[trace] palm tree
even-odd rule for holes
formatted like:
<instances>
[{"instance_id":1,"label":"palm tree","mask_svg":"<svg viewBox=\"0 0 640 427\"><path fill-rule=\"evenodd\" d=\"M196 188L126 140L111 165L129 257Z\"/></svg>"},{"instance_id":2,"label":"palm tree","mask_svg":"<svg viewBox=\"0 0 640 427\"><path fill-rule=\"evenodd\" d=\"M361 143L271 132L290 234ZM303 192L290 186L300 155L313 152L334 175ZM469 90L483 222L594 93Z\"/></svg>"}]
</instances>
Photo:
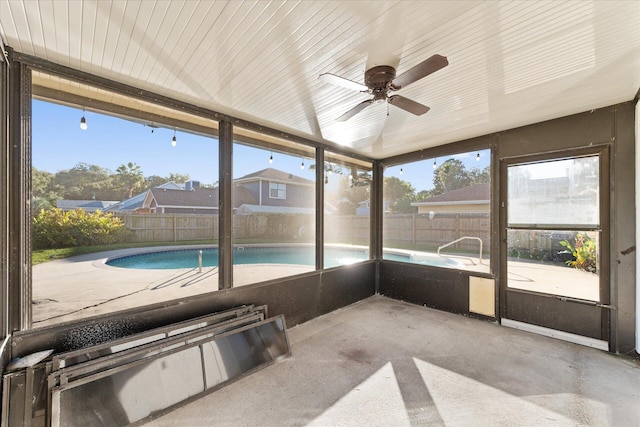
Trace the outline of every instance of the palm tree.
<instances>
[{"instance_id":1,"label":"palm tree","mask_svg":"<svg viewBox=\"0 0 640 427\"><path fill-rule=\"evenodd\" d=\"M145 181L141 167L135 163L129 162L130 163L120 165L116 171L118 181L128 193L128 197L131 198L135 190L142 187Z\"/></svg>"}]
</instances>

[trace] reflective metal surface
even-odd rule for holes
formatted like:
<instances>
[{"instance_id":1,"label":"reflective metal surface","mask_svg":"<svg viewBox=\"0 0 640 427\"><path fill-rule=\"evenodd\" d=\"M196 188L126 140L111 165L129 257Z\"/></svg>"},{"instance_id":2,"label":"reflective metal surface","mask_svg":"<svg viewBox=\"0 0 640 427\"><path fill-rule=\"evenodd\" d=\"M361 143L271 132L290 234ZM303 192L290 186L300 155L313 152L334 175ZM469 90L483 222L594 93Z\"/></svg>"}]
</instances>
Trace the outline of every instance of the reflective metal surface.
<instances>
[{"instance_id":1,"label":"reflective metal surface","mask_svg":"<svg viewBox=\"0 0 640 427\"><path fill-rule=\"evenodd\" d=\"M227 381L236 379L290 354L289 343L284 318L280 316L231 330L217 336L206 333L194 339L192 333L182 337L184 345L180 347L168 346L138 351L138 355L146 351L146 356L127 364L103 370L106 366L93 366L97 370L93 373L52 388L52 426L82 425L119 426L137 422L160 414L189 399L212 390ZM156 347L160 347L162 343L156 343Z\"/></svg>"},{"instance_id":2,"label":"reflective metal surface","mask_svg":"<svg viewBox=\"0 0 640 427\"><path fill-rule=\"evenodd\" d=\"M2 409L0 418L2 427L22 426L29 427L45 427L46 422L48 402L47 383L47 375L50 370L50 363L42 363L32 367L6 374L3 378L3 386Z\"/></svg>"},{"instance_id":3,"label":"reflective metal surface","mask_svg":"<svg viewBox=\"0 0 640 427\"><path fill-rule=\"evenodd\" d=\"M49 381L50 386L59 385L82 378L95 372L128 364L151 356L176 350L189 344L211 338L235 330L244 326L264 320L262 313L251 313L234 320L229 320L211 326L158 341L144 344L133 348L99 357L71 366L57 370L50 376Z\"/></svg>"},{"instance_id":4,"label":"reflective metal surface","mask_svg":"<svg viewBox=\"0 0 640 427\"><path fill-rule=\"evenodd\" d=\"M102 344L93 346L88 349L80 349L59 354L53 356L53 369L56 370L82 362L115 353L147 343L195 330L227 320L232 320L252 312L263 312L267 310L262 307L244 306L212 315L199 317L194 319L154 329L141 333L106 342Z\"/></svg>"},{"instance_id":5,"label":"reflective metal surface","mask_svg":"<svg viewBox=\"0 0 640 427\"><path fill-rule=\"evenodd\" d=\"M42 427L50 425L124 425L158 414L195 396L210 391L226 381L234 379L290 353L283 316L264 321L268 311L266 306L242 305L231 309L183 321L101 343L89 347L56 354L35 366L3 374L2 412L0 416L1 427L12 426Z\"/></svg>"}]
</instances>

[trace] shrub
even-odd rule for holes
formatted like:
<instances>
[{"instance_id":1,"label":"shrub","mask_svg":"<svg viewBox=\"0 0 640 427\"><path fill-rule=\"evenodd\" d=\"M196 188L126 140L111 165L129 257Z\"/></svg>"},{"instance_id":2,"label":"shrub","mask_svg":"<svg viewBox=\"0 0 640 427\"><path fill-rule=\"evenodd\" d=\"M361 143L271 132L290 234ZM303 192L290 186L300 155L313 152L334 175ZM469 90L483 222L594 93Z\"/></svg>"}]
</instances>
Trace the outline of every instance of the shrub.
<instances>
[{"instance_id":1,"label":"shrub","mask_svg":"<svg viewBox=\"0 0 640 427\"><path fill-rule=\"evenodd\" d=\"M90 213L82 209L76 209L65 212L56 208L41 211L33 220L32 241L34 249L48 249L81 246L103 245L123 242L127 240L131 234L125 227L123 221L109 213L97 211Z\"/></svg>"},{"instance_id":2,"label":"shrub","mask_svg":"<svg viewBox=\"0 0 640 427\"><path fill-rule=\"evenodd\" d=\"M577 233L575 239L575 245L572 245L566 240L560 242L560 244L568 249L572 254L574 259L565 261L566 264L577 269L595 273L597 269L596 250L596 241L583 234Z\"/></svg>"}]
</instances>

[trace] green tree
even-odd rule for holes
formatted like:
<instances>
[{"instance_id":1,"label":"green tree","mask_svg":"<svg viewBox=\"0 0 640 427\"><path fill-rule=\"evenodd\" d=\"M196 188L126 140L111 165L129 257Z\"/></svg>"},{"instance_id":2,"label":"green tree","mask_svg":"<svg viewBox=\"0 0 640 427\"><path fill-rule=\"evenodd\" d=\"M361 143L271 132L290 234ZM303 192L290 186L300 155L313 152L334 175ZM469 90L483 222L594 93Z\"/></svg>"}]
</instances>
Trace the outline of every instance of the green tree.
<instances>
[{"instance_id":1,"label":"green tree","mask_svg":"<svg viewBox=\"0 0 640 427\"><path fill-rule=\"evenodd\" d=\"M31 209L34 216L38 214L43 209L48 209L55 206L57 200L62 189L54 183L55 176L48 172L32 168L32 204Z\"/></svg>"},{"instance_id":2,"label":"green tree","mask_svg":"<svg viewBox=\"0 0 640 427\"><path fill-rule=\"evenodd\" d=\"M50 173L45 171L41 171L35 168L32 168L32 193L34 196L43 197L47 194L48 189L54 179L54 175Z\"/></svg>"},{"instance_id":3,"label":"green tree","mask_svg":"<svg viewBox=\"0 0 640 427\"><path fill-rule=\"evenodd\" d=\"M33 196L31 206L31 216L37 216L42 210L46 210L50 209L54 207L51 202L47 198L38 196Z\"/></svg>"},{"instance_id":4,"label":"green tree","mask_svg":"<svg viewBox=\"0 0 640 427\"><path fill-rule=\"evenodd\" d=\"M471 184L471 178L462 161L452 158L447 160L441 165L436 168L434 172L433 183L434 187L433 194L435 195L440 194L457 189L465 187Z\"/></svg>"},{"instance_id":5,"label":"green tree","mask_svg":"<svg viewBox=\"0 0 640 427\"><path fill-rule=\"evenodd\" d=\"M135 163L129 162L130 163L120 165L116 170L117 177L116 178L117 183L126 191L128 199L133 196L134 191L143 187L145 181L141 167Z\"/></svg>"},{"instance_id":6,"label":"green tree","mask_svg":"<svg viewBox=\"0 0 640 427\"><path fill-rule=\"evenodd\" d=\"M55 173L54 184L61 188L60 197L65 199L84 200L96 199L101 200L119 200L119 195L112 181L112 173L107 169L100 166L84 163L79 163L72 168Z\"/></svg>"},{"instance_id":7,"label":"green tree","mask_svg":"<svg viewBox=\"0 0 640 427\"><path fill-rule=\"evenodd\" d=\"M173 173L172 171L167 178L167 181L171 181L175 183L185 183L185 182L190 180L190 178L189 174Z\"/></svg>"},{"instance_id":8,"label":"green tree","mask_svg":"<svg viewBox=\"0 0 640 427\"><path fill-rule=\"evenodd\" d=\"M424 200L429 198L433 196L434 195L433 190L421 190L421 191L417 193L415 197L416 201Z\"/></svg>"},{"instance_id":9,"label":"green tree","mask_svg":"<svg viewBox=\"0 0 640 427\"><path fill-rule=\"evenodd\" d=\"M396 177L391 176L384 178L383 191L383 197L386 204L388 204L390 211L398 213L413 213L417 209L409 204L415 200L415 190L411 184Z\"/></svg>"},{"instance_id":10,"label":"green tree","mask_svg":"<svg viewBox=\"0 0 640 427\"><path fill-rule=\"evenodd\" d=\"M490 182L490 168L491 167L487 166L481 170L481 169L477 168L472 168L469 172L470 184L481 184Z\"/></svg>"},{"instance_id":11,"label":"green tree","mask_svg":"<svg viewBox=\"0 0 640 427\"><path fill-rule=\"evenodd\" d=\"M144 187L144 189L148 189L152 188L157 187L169 181L169 179L168 178L157 175L152 175L150 176L145 178Z\"/></svg>"}]
</instances>

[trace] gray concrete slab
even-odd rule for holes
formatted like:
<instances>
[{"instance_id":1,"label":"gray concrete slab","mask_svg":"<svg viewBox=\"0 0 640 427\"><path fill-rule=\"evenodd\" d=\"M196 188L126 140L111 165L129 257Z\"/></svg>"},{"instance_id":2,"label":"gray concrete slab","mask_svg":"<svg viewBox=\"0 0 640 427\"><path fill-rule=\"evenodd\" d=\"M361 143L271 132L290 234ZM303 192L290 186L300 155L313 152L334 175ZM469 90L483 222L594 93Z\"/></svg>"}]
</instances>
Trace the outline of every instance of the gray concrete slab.
<instances>
[{"instance_id":1,"label":"gray concrete slab","mask_svg":"<svg viewBox=\"0 0 640 427\"><path fill-rule=\"evenodd\" d=\"M292 356L148 423L148 426L374 426L547 426L640 426L640 362L589 348L500 326L496 324L413 305L380 296L376 296L290 329Z\"/></svg>"},{"instance_id":2,"label":"gray concrete slab","mask_svg":"<svg viewBox=\"0 0 640 427\"><path fill-rule=\"evenodd\" d=\"M164 270L119 268L106 265L106 261L112 257L135 254L145 251L179 249L185 249L184 245L176 247L153 247L138 249L125 249L95 253L57 260L33 266L32 273L33 311L32 315L34 327L38 327L95 316L155 303L169 301L219 290L217 267L205 267L200 273L197 268ZM234 265L234 286L236 287L312 271L313 267L301 265L273 264Z\"/></svg>"},{"instance_id":3,"label":"gray concrete slab","mask_svg":"<svg viewBox=\"0 0 640 427\"><path fill-rule=\"evenodd\" d=\"M120 268L107 265L107 260L112 257L136 254L147 251L185 249L185 246L123 249L96 253L56 260L34 266L32 270L33 309L32 313L34 328L108 313L154 303L164 302L215 291L218 287L218 267L205 267L200 273L197 268L163 270ZM599 297L599 284L597 275L561 266L509 261L508 285L517 288L597 301ZM234 266L233 274L236 287L313 271L313 266L281 264L247 264ZM467 270L486 273L490 273L488 260L482 261L468 257L457 257ZM409 254L416 252L404 251Z\"/></svg>"}]
</instances>

